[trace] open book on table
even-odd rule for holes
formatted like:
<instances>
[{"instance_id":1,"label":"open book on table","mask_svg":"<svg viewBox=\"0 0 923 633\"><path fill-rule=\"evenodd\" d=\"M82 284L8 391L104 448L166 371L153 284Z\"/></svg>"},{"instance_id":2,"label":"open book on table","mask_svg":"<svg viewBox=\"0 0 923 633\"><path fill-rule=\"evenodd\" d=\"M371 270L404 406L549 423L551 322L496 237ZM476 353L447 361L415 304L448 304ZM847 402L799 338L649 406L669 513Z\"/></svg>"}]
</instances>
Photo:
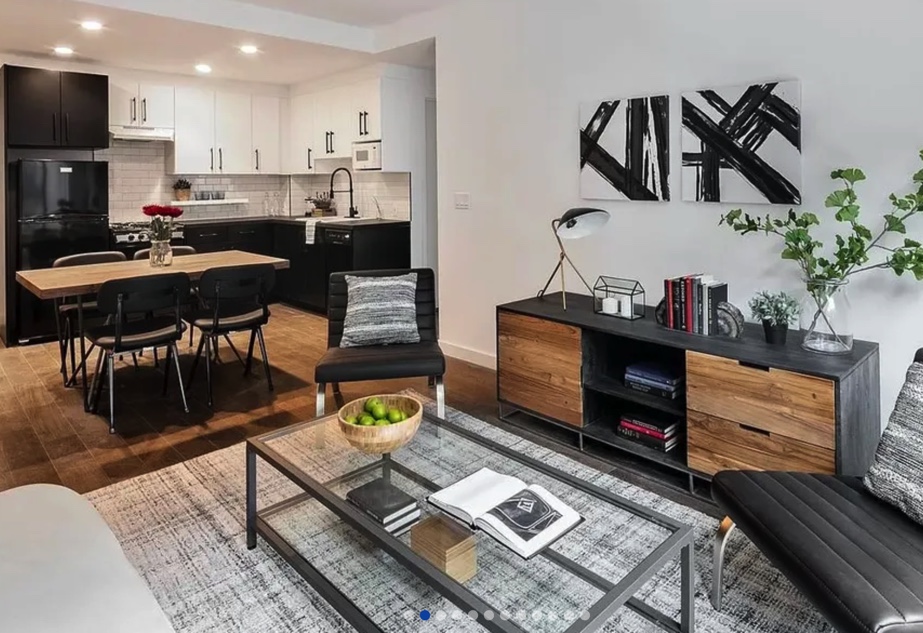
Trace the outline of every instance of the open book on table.
<instances>
[{"instance_id":1,"label":"open book on table","mask_svg":"<svg viewBox=\"0 0 923 633\"><path fill-rule=\"evenodd\" d=\"M565 534L583 520L579 514L541 486L527 485L517 478L500 474L485 467L454 484L429 496L428 501L439 509L474 528L479 528L504 545L524 558L530 558Z\"/></svg>"}]
</instances>

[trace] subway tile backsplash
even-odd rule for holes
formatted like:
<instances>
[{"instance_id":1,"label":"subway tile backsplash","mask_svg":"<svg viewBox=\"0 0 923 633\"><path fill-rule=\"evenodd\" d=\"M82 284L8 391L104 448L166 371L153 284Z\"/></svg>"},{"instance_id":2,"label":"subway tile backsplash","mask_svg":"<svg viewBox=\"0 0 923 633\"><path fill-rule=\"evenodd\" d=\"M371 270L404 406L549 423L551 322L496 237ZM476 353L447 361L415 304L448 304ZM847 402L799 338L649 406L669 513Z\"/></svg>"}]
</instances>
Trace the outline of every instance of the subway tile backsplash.
<instances>
[{"instance_id":1,"label":"subway tile backsplash","mask_svg":"<svg viewBox=\"0 0 923 633\"><path fill-rule=\"evenodd\" d=\"M164 204L174 199L172 186L177 177L166 172L166 148L164 143L114 140L109 149L97 152L96 159L109 161L110 187L110 222L144 221L141 208L148 204ZM329 188L330 175L279 176L273 175L210 175L206 176L184 176L192 183L193 191L224 191L227 198L247 198L248 204L188 207L183 217L187 219L225 219L265 215L264 200L273 192L281 194L284 204L284 213L301 217L310 206L304 199ZM361 215L371 217L377 216L375 200L380 204L383 218L410 220L410 175L405 173L358 172L354 176L355 201ZM341 215L347 215L348 194L337 194ZM347 178L342 174L337 176L337 189L346 188Z\"/></svg>"}]
</instances>

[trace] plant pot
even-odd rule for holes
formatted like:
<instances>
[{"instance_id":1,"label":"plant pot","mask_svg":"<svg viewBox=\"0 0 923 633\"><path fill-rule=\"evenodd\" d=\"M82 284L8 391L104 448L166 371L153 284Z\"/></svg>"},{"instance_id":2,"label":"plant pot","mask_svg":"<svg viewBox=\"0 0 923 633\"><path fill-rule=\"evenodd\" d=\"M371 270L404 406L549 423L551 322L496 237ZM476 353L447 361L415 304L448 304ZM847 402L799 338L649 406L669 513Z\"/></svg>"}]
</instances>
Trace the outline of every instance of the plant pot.
<instances>
[{"instance_id":1,"label":"plant pot","mask_svg":"<svg viewBox=\"0 0 923 633\"><path fill-rule=\"evenodd\" d=\"M847 292L847 280L806 280L806 294L802 302L801 327L805 333L802 347L807 350L827 354L846 354L852 351L854 336L850 325L851 308Z\"/></svg>"},{"instance_id":2,"label":"plant pot","mask_svg":"<svg viewBox=\"0 0 923 633\"><path fill-rule=\"evenodd\" d=\"M151 267L157 268L171 266L173 259L172 247L169 240L152 240L151 245L149 262Z\"/></svg>"},{"instance_id":3,"label":"plant pot","mask_svg":"<svg viewBox=\"0 0 923 633\"><path fill-rule=\"evenodd\" d=\"M177 189L173 191L175 191L176 201L189 201L191 197L191 189Z\"/></svg>"},{"instance_id":4,"label":"plant pot","mask_svg":"<svg viewBox=\"0 0 923 633\"><path fill-rule=\"evenodd\" d=\"M766 342L771 345L785 345L787 340L788 324L773 325L771 321L765 320L762 323L764 331Z\"/></svg>"}]
</instances>

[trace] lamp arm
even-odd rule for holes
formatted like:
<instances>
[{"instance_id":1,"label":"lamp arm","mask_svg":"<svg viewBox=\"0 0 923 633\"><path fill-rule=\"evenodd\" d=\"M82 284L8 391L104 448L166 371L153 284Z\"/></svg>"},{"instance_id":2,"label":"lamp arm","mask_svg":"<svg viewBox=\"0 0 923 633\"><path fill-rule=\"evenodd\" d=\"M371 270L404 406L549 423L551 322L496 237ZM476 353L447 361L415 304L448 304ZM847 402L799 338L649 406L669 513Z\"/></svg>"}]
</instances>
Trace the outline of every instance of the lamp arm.
<instances>
[{"instance_id":1,"label":"lamp arm","mask_svg":"<svg viewBox=\"0 0 923 633\"><path fill-rule=\"evenodd\" d=\"M571 267L578 276L591 295L593 295L594 291L572 261L566 251L562 242L560 238L557 239L560 245L562 257L569 263Z\"/></svg>"}]
</instances>

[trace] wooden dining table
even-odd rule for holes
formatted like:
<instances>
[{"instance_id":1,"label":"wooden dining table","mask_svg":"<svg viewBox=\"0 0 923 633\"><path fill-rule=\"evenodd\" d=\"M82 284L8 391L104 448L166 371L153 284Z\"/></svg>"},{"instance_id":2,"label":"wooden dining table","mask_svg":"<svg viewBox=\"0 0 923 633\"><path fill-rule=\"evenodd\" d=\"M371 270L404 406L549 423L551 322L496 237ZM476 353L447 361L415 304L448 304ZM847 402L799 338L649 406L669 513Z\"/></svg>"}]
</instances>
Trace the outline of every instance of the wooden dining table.
<instances>
[{"instance_id":1,"label":"wooden dining table","mask_svg":"<svg viewBox=\"0 0 923 633\"><path fill-rule=\"evenodd\" d=\"M227 251L174 257L172 265L158 268L151 267L149 260L142 260L19 271L15 274L17 282L39 299L75 298L77 304L78 324L78 333L81 355L81 372L85 411L89 410L84 327L83 296L96 294L105 282L118 279L137 278L169 273L186 273L192 281L198 280L207 269L258 264L270 264L277 270L290 268L290 260L240 251Z\"/></svg>"}]
</instances>

